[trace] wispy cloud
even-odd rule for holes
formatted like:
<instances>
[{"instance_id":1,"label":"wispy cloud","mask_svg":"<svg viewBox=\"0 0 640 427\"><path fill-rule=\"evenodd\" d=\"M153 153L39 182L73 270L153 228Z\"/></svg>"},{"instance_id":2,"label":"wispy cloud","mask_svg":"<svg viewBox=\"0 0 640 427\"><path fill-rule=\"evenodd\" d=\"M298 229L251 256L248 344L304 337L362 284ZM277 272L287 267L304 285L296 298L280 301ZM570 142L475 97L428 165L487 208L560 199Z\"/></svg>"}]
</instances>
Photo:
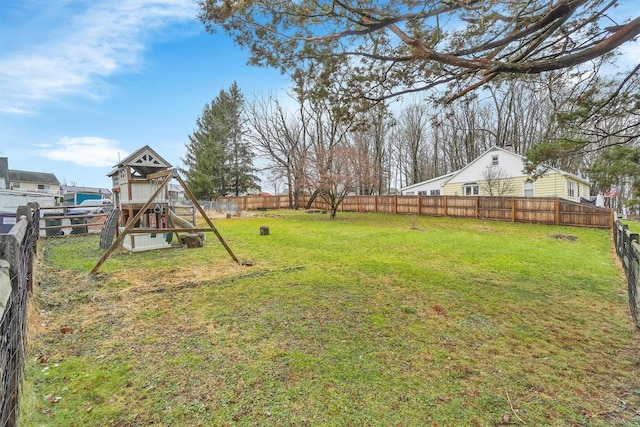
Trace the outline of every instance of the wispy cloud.
<instances>
[{"instance_id":1,"label":"wispy cloud","mask_svg":"<svg viewBox=\"0 0 640 427\"><path fill-rule=\"evenodd\" d=\"M125 157L129 154L118 148L119 142L114 140L98 137L63 137L57 145L43 149L36 150L36 154L51 160L70 162L85 167L111 167L118 163L120 159Z\"/></svg>"},{"instance_id":2,"label":"wispy cloud","mask_svg":"<svg viewBox=\"0 0 640 427\"><path fill-rule=\"evenodd\" d=\"M30 12L43 14L38 21L42 24L51 23L51 27L37 31L28 26L12 23L11 28L2 30L5 36L19 41L11 51L0 54L0 84L2 99L0 106L3 112L17 114L30 112L43 101L56 99L69 94L75 94L95 98L101 97L105 86L104 79L117 73L134 71L140 67L142 54L145 48L162 29L174 24L195 20L197 5L195 1L169 0L84 1L69 3L64 10L35 1L26 0L32 7ZM39 38L29 37L19 32L36 31Z\"/></svg>"}]
</instances>

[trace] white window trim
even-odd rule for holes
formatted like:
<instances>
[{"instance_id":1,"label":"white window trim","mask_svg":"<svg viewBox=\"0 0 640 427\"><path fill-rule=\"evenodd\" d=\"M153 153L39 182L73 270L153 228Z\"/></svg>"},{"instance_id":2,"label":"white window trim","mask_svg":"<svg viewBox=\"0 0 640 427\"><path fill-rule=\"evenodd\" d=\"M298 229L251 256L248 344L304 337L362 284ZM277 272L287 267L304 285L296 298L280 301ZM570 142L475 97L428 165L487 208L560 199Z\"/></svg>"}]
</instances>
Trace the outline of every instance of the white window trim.
<instances>
[{"instance_id":1,"label":"white window trim","mask_svg":"<svg viewBox=\"0 0 640 427\"><path fill-rule=\"evenodd\" d=\"M525 197L535 197L535 181L531 179L526 179L523 184L523 196ZM529 196L527 194L527 184L530 183L531 185L531 190L532 194Z\"/></svg>"},{"instance_id":2,"label":"white window trim","mask_svg":"<svg viewBox=\"0 0 640 427\"><path fill-rule=\"evenodd\" d=\"M462 188L462 194L465 196L475 196L479 195L479 185L477 184L473 184L471 185L463 185ZM470 190L470 194L467 194L467 188L471 189Z\"/></svg>"},{"instance_id":3,"label":"white window trim","mask_svg":"<svg viewBox=\"0 0 640 427\"><path fill-rule=\"evenodd\" d=\"M575 198L575 185L574 181L570 180L567 180L567 197L571 198Z\"/></svg>"}]
</instances>

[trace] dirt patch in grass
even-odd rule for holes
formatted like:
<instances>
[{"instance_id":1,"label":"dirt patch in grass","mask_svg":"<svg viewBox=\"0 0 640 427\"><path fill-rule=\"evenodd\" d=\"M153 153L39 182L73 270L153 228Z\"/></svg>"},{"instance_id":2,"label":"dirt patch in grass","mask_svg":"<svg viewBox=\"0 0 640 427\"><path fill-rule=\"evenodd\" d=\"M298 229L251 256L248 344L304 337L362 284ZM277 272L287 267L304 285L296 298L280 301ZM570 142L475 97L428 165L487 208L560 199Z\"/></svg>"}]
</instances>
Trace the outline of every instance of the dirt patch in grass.
<instances>
[{"instance_id":1,"label":"dirt patch in grass","mask_svg":"<svg viewBox=\"0 0 640 427\"><path fill-rule=\"evenodd\" d=\"M570 241L574 241L578 240L578 237L573 235L563 234L553 234L549 236L549 237L553 239L563 240Z\"/></svg>"}]
</instances>

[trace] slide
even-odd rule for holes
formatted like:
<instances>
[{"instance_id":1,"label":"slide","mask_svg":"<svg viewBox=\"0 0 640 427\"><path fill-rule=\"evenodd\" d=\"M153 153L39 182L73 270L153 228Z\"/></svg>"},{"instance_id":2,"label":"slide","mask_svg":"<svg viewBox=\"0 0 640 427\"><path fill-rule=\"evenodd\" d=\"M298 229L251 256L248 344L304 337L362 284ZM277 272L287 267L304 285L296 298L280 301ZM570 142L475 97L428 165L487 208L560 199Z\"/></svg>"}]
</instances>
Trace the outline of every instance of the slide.
<instances>
[{"instance_id":1,"label":"slide","mask_svg":"<svg viewBox=\"0 0 640 427\"><path fill-rule=\"evenodd\" d=\"M170 218L175 227L184 229L187 231L196 227L188 221L182 218L177 215L171 210L169 210ZM198 235L204 243L205 240L205 232L197 232Z\"/></svg>"}]
</instances>

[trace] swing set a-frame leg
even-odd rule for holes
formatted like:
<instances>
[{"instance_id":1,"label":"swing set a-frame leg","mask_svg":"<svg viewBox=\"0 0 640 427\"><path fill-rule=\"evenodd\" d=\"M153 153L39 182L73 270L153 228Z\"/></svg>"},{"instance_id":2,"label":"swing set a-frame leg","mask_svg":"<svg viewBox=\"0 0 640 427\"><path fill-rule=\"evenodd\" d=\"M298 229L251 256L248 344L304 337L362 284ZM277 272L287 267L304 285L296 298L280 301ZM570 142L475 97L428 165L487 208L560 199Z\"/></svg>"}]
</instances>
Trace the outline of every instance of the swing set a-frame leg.
<instances>
[{"instance_id":1,"label":"swing set a-frame leg","mask_svg":"<svg viewBox=\"0 0 640 427\"><path fill-rule=\"evenodd\" d=\"M195 197L175 170L172 170L150 175L148 179L164 178L164 180L147 202L128 223L117 238L108 249L102 257L89 273L90 275L96 273L101 266L116 248L120 246L129 232L134 226L160 193L169 183L173 178L177 179L194 205L203 217L220 242L234 261L240 263L237 258L200 205ZM153 231L162 232L162 228L155 230L148 230L151 232Z\"/></svg>"}]
</instances>

